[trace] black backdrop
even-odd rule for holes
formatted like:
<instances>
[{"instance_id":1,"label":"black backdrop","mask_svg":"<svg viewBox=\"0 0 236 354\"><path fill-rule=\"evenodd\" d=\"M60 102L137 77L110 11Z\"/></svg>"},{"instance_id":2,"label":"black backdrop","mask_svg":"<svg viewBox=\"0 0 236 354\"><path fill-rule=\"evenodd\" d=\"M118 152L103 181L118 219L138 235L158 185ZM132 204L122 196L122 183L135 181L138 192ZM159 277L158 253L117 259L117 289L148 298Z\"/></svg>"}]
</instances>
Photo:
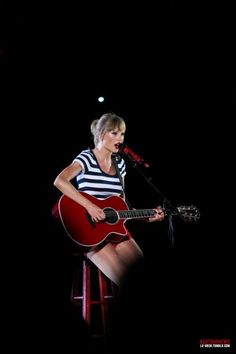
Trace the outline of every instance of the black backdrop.
<instances>
[{"instance_id":1,"label":"black backdrop","mask_svg":"<svg viewBox=\"0 0 236 354\"><path fill-rule=\"evenodd\" d=\"M124 117L127 123L126 143L150 163L148 173L161 192L175 204L194 204L200 209L201 217L197 223L186 224L175 217L175 249L169 247L166 225L131 224L137 239L145 252L146 260L132 275L131 286L124 289L122 305L118 312L112 336L117 345L115 350L122 349L124 343L136 350L142 345L162 350L198 352L200 338L234 338L231 322L233 310L233 188L233 143L231 82L227 79L232 74L223 25L223 15L212 16L215 8L173 2L158 8L136 6L131 10L120 4L113 4L105 15L105 5L79 8L44 6L40 8L21 5L11 8L3 5L2 20L2 47L1 51L3 102L6 112L4 136L7 142L3 146L3 190L6 194L4 221L7 227L7 258L6 295L9 312L7 319L11 335L27 349L32 350L27 339L33 335L35 348L48 342L52 350L65 345L68 351L87 341L83 322L68 304L66 291L70 278L70 248L52 220L51 207L59 195L53 186L54 177L82 149L91 143L89 128L91 120L110 110ZM127 194L134 207L149 207L162 200L128 163ZM105 95L105 103L97 103L97 96ZM6 179L11 185L5 189Z\"/></svg>"}]
</instances>

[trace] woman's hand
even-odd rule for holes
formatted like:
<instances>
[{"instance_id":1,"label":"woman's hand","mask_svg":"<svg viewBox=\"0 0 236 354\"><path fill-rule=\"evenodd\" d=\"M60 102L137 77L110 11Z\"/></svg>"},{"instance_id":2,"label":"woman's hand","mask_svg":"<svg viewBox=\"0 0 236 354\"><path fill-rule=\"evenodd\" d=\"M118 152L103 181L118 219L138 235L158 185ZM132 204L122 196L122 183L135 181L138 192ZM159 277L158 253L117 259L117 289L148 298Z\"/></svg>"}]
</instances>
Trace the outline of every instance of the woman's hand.
<instances>
[{"instance_id":1,"label":"woman's hand","mask_svg":"<svg viewBox=\"0 0 236 354\"><path fill-rule=\"evenodd\" d=\"M162 221L164 219L164 215L165 216L163 211L161 207L159 206L153 210L156 212L155 215L149 218L149 222Z\"/></svg>"},{"instance_id":2,"label":"woman's hand","mask_svg":"<svg viewBox=\"0 0 236 354\"><path fill-rule=\"evenodd\" d=\"M90 205L86 207L86 208L88 212L91 217L91 220L95 222L98 222L103 220L107 217L106 216L103 210L94 204L90 203L92 204L88 204Z\"/></svg>"}]
</instances>

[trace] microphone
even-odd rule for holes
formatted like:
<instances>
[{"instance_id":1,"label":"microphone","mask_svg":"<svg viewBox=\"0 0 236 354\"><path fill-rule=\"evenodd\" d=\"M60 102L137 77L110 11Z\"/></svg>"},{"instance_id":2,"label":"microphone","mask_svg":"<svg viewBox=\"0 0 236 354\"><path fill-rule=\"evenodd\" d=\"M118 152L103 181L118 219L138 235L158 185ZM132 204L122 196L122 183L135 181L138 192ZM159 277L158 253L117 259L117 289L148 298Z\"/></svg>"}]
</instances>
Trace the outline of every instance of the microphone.
<instances>
[{"instance_id":1,"label":"microphone","mask_svg":"<svg viewBox=\"0 0 236 354\"><path fill-rule=\"evenodd\" d=\"M150 165L146 162L145 162L143 158L142 158L137 154L130 149L127 145L122 145L121 143L120 152L126 155L130 160L136 164L142 165L143 167L148 168L149 168Z\"/></svg>"}]
</instances>

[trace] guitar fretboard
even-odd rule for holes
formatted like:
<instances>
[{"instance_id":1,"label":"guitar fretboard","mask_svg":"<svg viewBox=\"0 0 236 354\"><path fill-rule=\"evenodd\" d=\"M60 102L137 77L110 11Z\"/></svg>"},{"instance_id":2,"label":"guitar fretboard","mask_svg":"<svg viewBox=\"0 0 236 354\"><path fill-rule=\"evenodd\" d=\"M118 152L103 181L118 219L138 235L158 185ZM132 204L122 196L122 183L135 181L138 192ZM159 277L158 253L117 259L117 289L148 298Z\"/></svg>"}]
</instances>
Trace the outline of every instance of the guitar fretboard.
<instances>
[{"instance_id":1,"label":"guitar fretboard","mask_svg":"<svg viewBox=\"0 0 236 354\"><path fill-rule=\"evenodd\" d=\"M155 211L152 209L140 209L136 210L127 210L117 211L120 219L137 218L147 218L152 216L155 215Z\"/></svg>"}]
</instances>

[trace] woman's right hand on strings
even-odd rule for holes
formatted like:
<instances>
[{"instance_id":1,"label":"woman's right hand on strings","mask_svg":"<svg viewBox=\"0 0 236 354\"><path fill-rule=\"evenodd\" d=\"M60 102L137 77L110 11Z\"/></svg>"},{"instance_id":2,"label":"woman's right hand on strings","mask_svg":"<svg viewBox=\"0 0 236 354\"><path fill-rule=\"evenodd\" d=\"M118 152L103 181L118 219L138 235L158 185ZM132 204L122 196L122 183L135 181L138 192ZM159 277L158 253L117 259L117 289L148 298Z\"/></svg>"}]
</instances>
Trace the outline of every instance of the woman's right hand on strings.
<instances>
[{"instance_id":1,"label":"woman's right hand on strings","mask_svg":"<svg viewBox=\"0 0 236 354\"><path fill-rule=\"evenodd\" d=\"M90 203L92 204L90 204L86 207L87 211L91 217L92 221L98 222L103 220L107 217L106 216L103 210L94 204Z\"/></svg>"}]
</instances>

